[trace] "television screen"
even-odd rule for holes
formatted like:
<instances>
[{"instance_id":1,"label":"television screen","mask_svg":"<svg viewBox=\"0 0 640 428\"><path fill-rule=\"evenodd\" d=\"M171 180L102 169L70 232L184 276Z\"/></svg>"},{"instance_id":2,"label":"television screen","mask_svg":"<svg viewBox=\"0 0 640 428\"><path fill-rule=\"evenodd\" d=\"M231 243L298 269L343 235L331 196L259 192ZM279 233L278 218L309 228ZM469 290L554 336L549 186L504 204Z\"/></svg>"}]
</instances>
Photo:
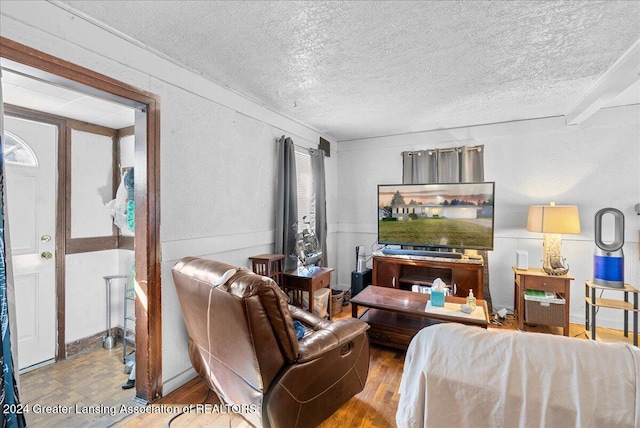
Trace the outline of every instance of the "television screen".
<instances>
[{"instance_id":1,"label":"television screen","mask_svg":"<svg viewBox=\"0 0 640 428\"><path fill-rule=\"evenodd\" d=\"M445 248L456 249L493 249L494 205L494 182L476 182L472 183L449 183L398 185L378 185L378 243L424 247L431 249Z\"/></svg>"}]
</instances>

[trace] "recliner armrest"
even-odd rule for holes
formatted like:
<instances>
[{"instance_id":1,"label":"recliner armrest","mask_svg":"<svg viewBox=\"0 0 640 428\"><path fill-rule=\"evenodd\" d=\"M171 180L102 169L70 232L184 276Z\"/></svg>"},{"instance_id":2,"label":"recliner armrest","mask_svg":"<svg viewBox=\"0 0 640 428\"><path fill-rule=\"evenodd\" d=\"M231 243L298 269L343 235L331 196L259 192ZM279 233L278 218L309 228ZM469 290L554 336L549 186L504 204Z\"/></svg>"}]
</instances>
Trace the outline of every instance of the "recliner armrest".
<instances>
[{"instance_id":1,"label":"recliner armrest","mask_svg":"<svg viewBox=\"0 0 640 428\"><path fill-rule=\"evenodd\" d=\"M329 325L333 324L332 322L301 308L289 304L289 309L293 320L299 321L309 328L314 331L324 328Z\"/></svg>"},{"instance_id":2,"label":"recliner armrest","mask_svg":"<svg viewBox=\"0 0 640 428\"><path fill-rule=\"evenodd\" d=\"M344 345L354 338L365 333L370 326L363 321L356 318L345 318L334 322L329 322L313 333L302 338L299 342L299 357L296 363L304 363L315 359L321 356L328 351Z\"/></svg>"}]
</instances>

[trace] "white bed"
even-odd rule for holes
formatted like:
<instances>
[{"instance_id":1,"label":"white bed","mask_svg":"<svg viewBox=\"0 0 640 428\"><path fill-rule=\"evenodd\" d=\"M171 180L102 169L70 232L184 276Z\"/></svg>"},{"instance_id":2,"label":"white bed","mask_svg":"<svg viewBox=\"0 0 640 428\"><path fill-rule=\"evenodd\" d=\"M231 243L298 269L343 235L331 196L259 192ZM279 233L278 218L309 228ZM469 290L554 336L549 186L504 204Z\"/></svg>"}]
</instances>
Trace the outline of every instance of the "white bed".
<instances>
[{"instance_id":1,"label":"white bed","mask_svg":"<svg viewBox=\"0 0 640 428\"><path fill-rule=\"evenodd\" d=\"M408 348L399 392L400 398L396 419L398 427L524 427L577 427L640 427L640 350L632 345L603 343L554 335L479 328L448 323L425 328L416 335Z\"/></svg>"}]
</instances>

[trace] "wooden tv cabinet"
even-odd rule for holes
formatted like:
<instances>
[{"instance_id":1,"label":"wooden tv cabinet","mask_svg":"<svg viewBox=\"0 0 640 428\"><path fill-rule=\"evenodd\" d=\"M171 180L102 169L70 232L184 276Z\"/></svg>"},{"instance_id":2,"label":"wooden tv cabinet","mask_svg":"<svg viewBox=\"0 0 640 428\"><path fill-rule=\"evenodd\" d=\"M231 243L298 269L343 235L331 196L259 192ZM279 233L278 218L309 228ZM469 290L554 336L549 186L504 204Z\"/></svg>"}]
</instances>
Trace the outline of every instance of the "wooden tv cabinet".
<instances>
[{"instance_id":1,"label":"wooden tv cabinet","mask_svg":"<svg viewBox=\"0 0 640 428\"><path fill-rule=\"evenodd\" d=\"M482 288L483 282L483 259L452 259L432 257L412 256L402 256L373 255L373 285L396 288L406 290L411 290L413 285L424 285L431 286L436 277L442 280L449 286L455 283L457 291L455 295L461 297L467 297L471 289L478 300L483 298Z\"/></svg>"}]
</instances>

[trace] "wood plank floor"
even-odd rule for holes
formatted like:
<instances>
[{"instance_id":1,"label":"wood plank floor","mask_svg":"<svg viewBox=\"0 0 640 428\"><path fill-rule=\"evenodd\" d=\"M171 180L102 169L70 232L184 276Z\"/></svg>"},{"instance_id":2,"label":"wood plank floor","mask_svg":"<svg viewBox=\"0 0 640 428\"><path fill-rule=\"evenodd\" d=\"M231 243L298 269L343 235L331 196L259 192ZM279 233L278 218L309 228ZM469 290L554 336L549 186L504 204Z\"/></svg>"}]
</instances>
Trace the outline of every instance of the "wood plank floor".
<instances>
[{"instance_id":1,"label":"wood plank floor","mask_svg":"<svg viewBox=\"0 0 640 428\"><path fill-rule=\"evenodd\" d=\"M212 407L197 406L205 403L213 406L220 403L216 395L210 391L198 377L150 406L142 407L132 401L133 392L124 390L120 387L127 379L121 359L121 346L109 350L99 349L72 359L41 368L21 376L21 396L23 404L48 406L102 406L108 410L112 408L116 409L113 415L103 411L96 414L36 414L32 412L25 416L29 427L63 426L68 427L165 427L170 423L171 428L188 427L201 427L242 428L250 426L239 416L212 412ZM404 352L388 348L372 345L369 376L364 390L350 400L320 426L321 428L394 427L396 410L399 398L397 392L404 362ZM599 339L605 341L624 341L631 344L631 338L625 338L620 331L597 328ZM583 325L571 324L570 336L587 339ZM536 331L561 335L560 327L527 327L527 331ZM501 327L493 324L493 328L517 329L514 316L509 315ZM338 318L351 316L350 306L345 306ZM120 412L122 404L128 407L124 413Z\"/></svg>"}]
</instances>

